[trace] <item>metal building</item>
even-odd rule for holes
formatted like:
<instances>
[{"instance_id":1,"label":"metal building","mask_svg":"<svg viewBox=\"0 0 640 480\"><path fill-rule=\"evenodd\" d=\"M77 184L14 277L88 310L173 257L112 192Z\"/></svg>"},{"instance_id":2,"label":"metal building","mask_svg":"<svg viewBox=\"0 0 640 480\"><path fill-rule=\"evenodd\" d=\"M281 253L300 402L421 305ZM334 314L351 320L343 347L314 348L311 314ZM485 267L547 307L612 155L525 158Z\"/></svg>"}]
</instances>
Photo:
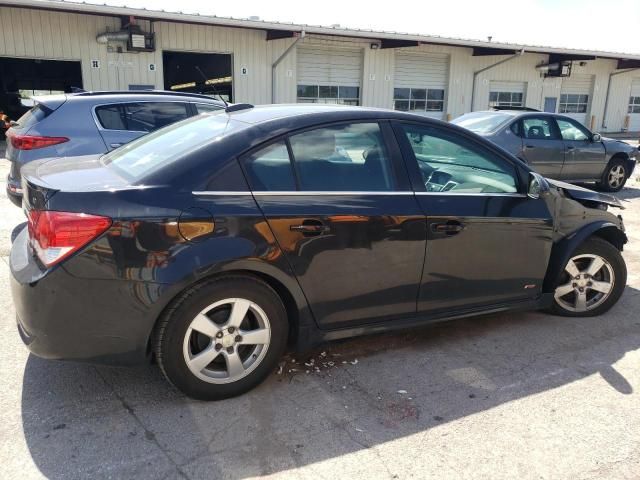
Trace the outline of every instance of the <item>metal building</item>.
<instances>
[{"instance_id":1,"label":"metal building","mask_svg":"<svg viewBox=\"0 0 640 480\"><path fill-rule=\"evenodd\" d=\"M444 120L494 105L522 106L568 114L596 131L640 131L640 55L546 47L533 47L493 42L289 24L86 4L60 0L0 0L0 110L27 109L30 95L82 88L88 90L151 89L215 92L235 102L264 103L330 102L407 110Z\"/></svg>"}]
</instances>

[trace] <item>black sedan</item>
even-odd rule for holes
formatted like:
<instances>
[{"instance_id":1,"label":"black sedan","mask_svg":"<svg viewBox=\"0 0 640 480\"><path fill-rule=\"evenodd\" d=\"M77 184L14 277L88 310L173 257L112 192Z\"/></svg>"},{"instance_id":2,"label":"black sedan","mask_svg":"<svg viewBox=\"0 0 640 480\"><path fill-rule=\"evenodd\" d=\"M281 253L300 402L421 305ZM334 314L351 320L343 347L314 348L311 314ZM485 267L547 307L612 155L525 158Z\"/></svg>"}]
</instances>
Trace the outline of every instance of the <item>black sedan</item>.
<instances>
[{"instance_id":1,"label":"black sedan","mask_svg":"<svg viewBox=\"0 0 640 480\"><path fill-rule=\"evenodd\" d=\"M33 161L23 169L24 205L28 226L18 233L11 251L12 290L20 335L32 353L46 358L129 364L155 359L170 382L193 398L218 399L240 394L260 383L274 368L286 347L306 348L322 341L496 311L543 308L564 316L600 315L616 304L626 284L626 267L620 252L627 240L621 217L607 211L622 206L615 198L557 182L549 182L500 148L462 128L401 112L333 106L235 106L221 112L197 116L150 134L105 155Z\"/></svg>"}]
</instances>

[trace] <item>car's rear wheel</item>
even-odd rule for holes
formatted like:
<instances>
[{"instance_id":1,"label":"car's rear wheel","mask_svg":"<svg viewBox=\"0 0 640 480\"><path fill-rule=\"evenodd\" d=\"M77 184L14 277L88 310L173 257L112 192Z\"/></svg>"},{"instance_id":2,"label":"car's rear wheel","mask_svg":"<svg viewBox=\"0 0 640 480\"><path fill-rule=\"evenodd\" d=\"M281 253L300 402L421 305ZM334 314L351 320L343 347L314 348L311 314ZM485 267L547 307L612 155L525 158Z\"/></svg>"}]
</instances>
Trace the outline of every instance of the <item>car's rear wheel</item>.
<instances>
[{"instance_id":1,"label":"car's rear wheel","mask_svg":"<svg viewBox=\"0 0 640 480\"><path fill-rule=\"evenodd\" d=\"M275 367L286 346L288 330L286 311L279 297L271 287L260 280L249 276L229 276L196 286L184 293L163 316L156 330L154 348L157 361L166 378L179 389L191 397L204 400L217 400L242 394L262 382Z\"/></svg>"},{"instance_id":2,"label":"car's rear wheel","mask_svg":"<svg viewBox=\"0 0 640 480\"><path fill-rule=\"evenodd\" d=\"M616 192L622 189L626 182L629 173L623 160L619 159L613 159L609 164L603 175L602 180L598 183L598 187L605 191Z\"/></svg>"},{"instance_id":3,"label":"car's rear wheel","mask_svg":"<svg viewBox=\"0 0 640 480\"><path fill-rule=\"evenodd\" d=\"M592 237L581 245L573 254L564 269L554 293L554 300L551 311L556 314L575 317L600 315L610 309L619 299L626 285L627 272L625 263L619 250L608 242L599 238Z\"/></svg>"}]
</instances>

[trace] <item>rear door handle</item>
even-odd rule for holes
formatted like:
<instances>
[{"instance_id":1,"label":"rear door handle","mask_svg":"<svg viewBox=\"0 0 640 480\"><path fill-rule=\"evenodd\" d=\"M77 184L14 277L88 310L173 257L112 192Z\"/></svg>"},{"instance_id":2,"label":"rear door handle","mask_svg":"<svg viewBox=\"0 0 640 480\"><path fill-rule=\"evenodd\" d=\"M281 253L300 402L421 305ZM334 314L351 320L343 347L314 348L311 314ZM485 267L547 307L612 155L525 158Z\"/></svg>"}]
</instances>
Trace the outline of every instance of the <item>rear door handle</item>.
<instances>
[{"instance_id":1,"label":"rear door handle","mask_svg":"<svg viewBox=\"0 0 640 480\"><path fill-rule=\"evenodd\" d=\"M575 150L575 147L573 146L567 146L566 149L567 151L571 151Z\"/></svg>"},{"instance_id":2,"label":"rear door handle","mask_svg":"<svg viewBox=\"0 0 640 480\"><path fill-rule=\"evenodd\" d=\"M302 224L294 225L290 225L290 230L293 231L302 233L307 236L314 236L329 232L330 228L322 223L321 221L312 219L307 219L302 222Z\"/></svg>"},{"instance_id":3,"label":"rear door handle","mask_svg":"<svg viewBox=\"0 0 640 480\"><path fill-rule=\"evenodd\" d=\"M451 236L456 234L460 232L465 228L463 224L459 222L455 221L449 221L444 223L435 223L431 225L432 231L436 233L442 233Z\"/></svg>"},{"instance_id":4,"label":"rear door handle","mask_svg":"<svg viewBox=\"0 0 640 480\"><path fill-rule=\"evenodd\" d=\"M533 149L536 147L532 145L525 145L525 148L528 149Z\"/></svg>"},{"instance_id":5,"label":"rear door handle","mask_svg":"<svg viewBox=\"0 0 640 480\"><path fill-rule=\"evenodd\" d=\"M110 146L111 148L115 149L123 145L122 143L111 143Z\"/></svg>"}]
</instances>

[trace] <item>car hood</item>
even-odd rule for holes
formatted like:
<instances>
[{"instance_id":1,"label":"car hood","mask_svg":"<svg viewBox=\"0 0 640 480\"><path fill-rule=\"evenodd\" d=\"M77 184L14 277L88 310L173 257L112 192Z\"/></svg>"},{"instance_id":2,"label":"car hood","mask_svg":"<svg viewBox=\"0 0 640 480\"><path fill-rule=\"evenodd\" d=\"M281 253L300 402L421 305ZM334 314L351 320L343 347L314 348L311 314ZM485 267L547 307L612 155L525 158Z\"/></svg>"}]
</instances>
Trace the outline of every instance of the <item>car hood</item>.
<instances>
[{"instance_id":1,"label":"car hood","mask_svg":"<svg viewBox=\"0 0 640 480\"><path fill-rule=\"evenodd\" d=\"M609 152L610 151L619 151L632 152L638 148L626 142L618 139L607 137L601 137L601 140Z\"/></svg>"},{"instance_id":2,"label":"car hood","mask_svg":"<svg viewBox=\"0 0 640 480\"><path fill-rule=\"evenodd\" d=\"M548 183L564 191L566 195L575 200L580 201L587 201L596 202L623 209L625 208L620 200L612 195L602 193L557 180L546 178Z\"/></svg>"}]
</instances>

